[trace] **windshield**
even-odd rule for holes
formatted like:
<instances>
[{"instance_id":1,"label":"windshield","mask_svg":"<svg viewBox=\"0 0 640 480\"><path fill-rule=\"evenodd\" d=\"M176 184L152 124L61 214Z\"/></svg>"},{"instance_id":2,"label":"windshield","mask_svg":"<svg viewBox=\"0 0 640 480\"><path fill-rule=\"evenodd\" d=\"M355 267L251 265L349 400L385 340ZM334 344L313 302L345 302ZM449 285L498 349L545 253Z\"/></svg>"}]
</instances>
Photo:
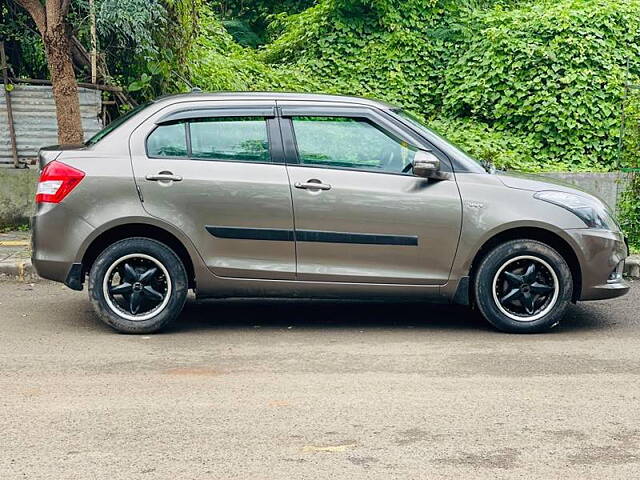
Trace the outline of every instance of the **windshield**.
<instances>
[{"instance_id":1,"label":"windshield","mask_svg":"<svg viewBox=\"0 0 640 480\"><path fill-rule=\"evenodd\" d=\"M434 136L446 144L447 146L457 158L463 161L471 162L480 167L483 171L487 170L484 164L476 159L441 135L423 124L416 116L408 112L399 109L392 111L397 115L407 121L419 131L424 132L427 137Z\"/></svg>"},{"instance_id":2,"label":"windshield","mask_svg":"<svg viewBox=\"0 0 640 480\"><path fill-rule=\"evenodd\" d=\"M139 105L123 115L122 115L110 123L104 128L89 139L85 143L86 146L90 146L97 143L123 123L134 115L141 111L150 105L153 102L146 102L146 103Z\"/></svg>"}]
</instances>

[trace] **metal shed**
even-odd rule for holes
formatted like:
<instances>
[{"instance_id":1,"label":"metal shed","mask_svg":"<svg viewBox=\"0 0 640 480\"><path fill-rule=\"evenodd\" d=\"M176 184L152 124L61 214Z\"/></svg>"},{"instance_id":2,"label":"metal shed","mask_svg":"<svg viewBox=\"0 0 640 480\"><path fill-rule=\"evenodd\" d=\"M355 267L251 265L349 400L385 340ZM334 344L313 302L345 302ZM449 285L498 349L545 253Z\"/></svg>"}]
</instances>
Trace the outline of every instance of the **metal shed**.
<instances>
[{"instance_id":1,"label":"metal shed","mask_svg":"<svg viewBox=\"0 0 640 480\"><path fill-rule=\"evenodd\" d=\"M36 157L39 149L44 146L57 144L57 124L55 108L51 86L43 85L24 85L16 84L10 93L18 155L19 159L28 161ZM88 139L102 128L100 117L102 106L101 91L79 87L78 89L82 122L85 138ZM0 164L12 163L12 152L5 95L0 94ZM0 84L0 88L4 89L4 84Z\"/></svg>"}]
</instances>

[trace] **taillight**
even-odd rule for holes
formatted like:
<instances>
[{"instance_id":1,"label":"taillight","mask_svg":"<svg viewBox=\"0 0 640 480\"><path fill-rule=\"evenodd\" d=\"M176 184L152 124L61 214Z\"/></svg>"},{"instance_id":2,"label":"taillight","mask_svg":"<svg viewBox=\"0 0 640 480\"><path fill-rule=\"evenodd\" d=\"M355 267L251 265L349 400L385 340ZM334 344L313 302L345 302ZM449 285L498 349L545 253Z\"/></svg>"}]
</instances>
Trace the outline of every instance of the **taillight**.
<instances>
[{"instance_id":1,"label":"taillight","mask_svg":"<svg viewBox=\"0 0 640 480\"><path fill-rule=\"evenodd\" d=\"M85 173L68 165L57 161L53 161L45 166L42 171L40 176L35 199L36 204L45 202L54 203L59 203L75 188L84 177Z\"/></svg>"}]
</instances>

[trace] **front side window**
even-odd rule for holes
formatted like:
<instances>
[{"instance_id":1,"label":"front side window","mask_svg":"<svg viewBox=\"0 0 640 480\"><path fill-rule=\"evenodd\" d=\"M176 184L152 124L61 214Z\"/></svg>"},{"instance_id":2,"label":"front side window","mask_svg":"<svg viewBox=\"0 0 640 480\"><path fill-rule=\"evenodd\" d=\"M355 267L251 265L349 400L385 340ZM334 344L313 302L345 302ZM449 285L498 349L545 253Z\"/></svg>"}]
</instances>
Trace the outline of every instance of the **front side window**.
<instances>
[{"instance_id":1,"label":"front side window","mask_svg":"<svg viewBox=\"0 0 640 480\"><path fill-rule=\"evenodd\" d=\"M416 150L405 142L390 135L364 119L345 117L324 117L300 116L292 118L300 164L305 165L321 165L338 168L349 168L402 174L413 160Z\"/></svg>"},{"instance_id":2,"label":"front side window","mask_svg":"<svg viewBox=\"0 0 640 480\"><path fill-rule=\"evenodd\" d=\"M191 146L191 157L201 159L243 161L268 162L270 158L266 120L262 118L250 117L220 117L216 118L208 118L190 122Z\"/></svg>"},{"instance_id":3,"label":"front side window","mask_svg":"<svg viewBox=\"0 0 640 480\"><path fill-rule=\"evenodd\" d=\"M160 125L150 134L147 140L147 153L149 157L173 158L180 157L184 158L188 155L186 137L186 124L183 122Z\"/></svg>"}]
</instances>

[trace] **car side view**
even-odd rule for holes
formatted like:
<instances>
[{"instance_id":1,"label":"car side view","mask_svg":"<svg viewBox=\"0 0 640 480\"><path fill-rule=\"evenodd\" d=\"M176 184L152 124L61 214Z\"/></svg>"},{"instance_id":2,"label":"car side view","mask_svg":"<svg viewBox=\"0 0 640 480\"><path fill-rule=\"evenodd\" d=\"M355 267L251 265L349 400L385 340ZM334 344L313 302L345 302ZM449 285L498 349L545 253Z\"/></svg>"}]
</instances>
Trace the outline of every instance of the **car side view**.
<instances>
[{"instance_id":1,"label":"car side view","mask_svg":"<svg viewBox=\"0 0 640 480\"><path fill-rule=\"evenodd\" d=\"M400 109L379 101L343 96L277 93L192 93L165 97L141 106L115 121L83 145L42 148L35 214L32 220L33 264L39 275L80 291L87 282L90 299L100 319L122 333L146 333L160 330L179 316L190 288L197 297L296 297L409 299L474 306L494 327L507 332L541 332L558 325L570 302L611 298L625 294L630 287L621 276L628 247L609 208L597 198L576 189L487 169Z\"/></svg>"}]
</instances>

